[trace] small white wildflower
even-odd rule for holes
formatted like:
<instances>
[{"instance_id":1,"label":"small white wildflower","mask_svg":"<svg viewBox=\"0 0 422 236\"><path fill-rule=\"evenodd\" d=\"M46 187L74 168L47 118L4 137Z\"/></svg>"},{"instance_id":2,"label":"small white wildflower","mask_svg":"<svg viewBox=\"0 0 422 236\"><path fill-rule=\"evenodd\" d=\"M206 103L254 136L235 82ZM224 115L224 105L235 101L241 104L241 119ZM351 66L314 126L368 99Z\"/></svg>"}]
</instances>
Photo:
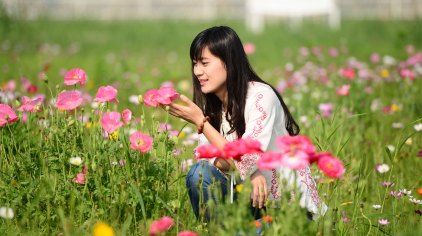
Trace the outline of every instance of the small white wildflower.
<instances>
[{"instance_id":1,"label":"small white wildflower","mask_svg":"<svg viewBox=\"0 0 422 236\"><path fill-rule=\"evenodd\" d=\"M0 207L0 217L6 219L13 219L14 217L14 213L13 209L6 207Z\"/></svg>"},{"instance_id":2,"label":"small white wildflower","mask_svg":"<svg viewBox=\"0 0 422 236\"><path fill-rule=\"evenodd\" d=\"M392 124L392 127L396 129L400 129L404 127L403 123L397 122L396 122Z\"/></svg>"},{"instance_id":3,"label":"small white wildflower","mask_svg":"<svg viewBox=\"0 0 422 236\"><path fill-rule=\"evenodd\" d=\"M299 120L300 120L301 123L307 123L308 121L308 117L306 116L300 116Z\"/></svg>"},{"instance_id":4,"label":"small white wildflower","mask_svg":"<svg viewBox=\"0 0 422 236\"><path fill-rule=\"evenodd\" d=\"M130 96L129 97L129 102L133 104L137 104L136 105L140 104L138 97L138 95L132 95Z\"/></svg>"},{"instance_id":5,"label":"small white wildflower","mask_svg":"<svg viewBox=\"0 0 422 236\"><path fill-rule=\"evenodd\" d=\"M414 125L414 129L418 132L422 131L422 123L417 123L419 124Z\"/></svg>"},{"instance_id":6,"label":"small white wildflower","mask_svg":"<svg viewBox=\"0 0 422 236\"><path fill-rule=\"evenodd\" d=\"M391 57L393 56L387 55L383 57L383 63L386 65L395 65L396 63L396 62L395 58Z\"/></svg>"},{"instance_id":7,"label":"small white wildflower","mask_svg":"<svg viewBox=\"0 0 422 236\"><path fill-rule=\"evenodd\" d=\"M188 134L192 133L193 131L192 127L188 126L187 126L183 128L182 131L183 133Z\"/></svg>"},{"instance_id":8,"label":"small white wildflower","mask_svg":"<svg viewBox=\"0 0 422 236\"><path fill-rule=\"evenodd\" d=\"M73 157L69 159L69 162L70 164L78 166L82 164L83 161L82 161L81 157Z\"/></svg>"},{"instance_id":9,"label":"small white wildflower","mask_svg":"<svg viewBox=\"0 0 422 236\"><path fill-rule=\"evenodd\" d=\"M388 145L387 147L392 154L395 150L395 146L392 145Z\"/></svg>"},{"instance_id":10,"label":"small white wildflower","mask_svg":"<svg viewBox=\"0 0 422 236\"><path fill-rule=\"evenodd\" d=\"M91 106L93 109L97 109L100 105L101 104L97 102L93 102L92 101Z\"/></svg>"},{"instance_id":11,"label":"small white wildflower","mask_svg":"<svg viewBox=\"0 0 422 236\"><path fill-rule=\"evenodd\" d=\"M404 194L406 195L410 195L411 193L411 191L406 189L400 189L402 190L398 190L400 191Z\"/></svg>"},{"instance_id":12,"label":"small white wildflower","mask_svg":"<svg viewBox=\"0 0 422 236\"><path fill-rule=\"evenodd\" d=\"M409 201L415 204L422 204L422 201L414 198L411 196L410 198L409 196Z\"/></svg>"},{"instance_id":13,"label":"small white wildflower","mask_svg":"<svg viewBox=\"0 0 422 236\"><path fill-rule=\"evenodd\" d=\"M376 170L380 173L385 173L389 171L390 169L388 165L386 164L380 164L376 166Z\"/></svg>"},{"instance_id":14,"label":"small white wildflower","mask_svg":"<svg viewBox=\"0 0 422 236\"><path fill-rule=\"evenodd\" d=\"M380 209L381 207L382 206L377 204L372 206L374 209Z\"/></svg>"}]
</instances>

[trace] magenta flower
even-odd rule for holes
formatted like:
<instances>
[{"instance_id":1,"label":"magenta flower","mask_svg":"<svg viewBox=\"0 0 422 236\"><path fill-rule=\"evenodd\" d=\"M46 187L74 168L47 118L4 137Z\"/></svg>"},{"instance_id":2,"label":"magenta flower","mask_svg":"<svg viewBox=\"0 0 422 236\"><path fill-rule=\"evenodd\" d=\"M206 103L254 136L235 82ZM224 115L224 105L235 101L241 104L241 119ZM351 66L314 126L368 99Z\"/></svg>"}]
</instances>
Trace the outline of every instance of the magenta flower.
<instances>
[{"instance_id":1,"label":"magenta flower","mask_svg":"<svg viewBox=\"0 0 422 236\"><path fill-rule=\"evenodd\" d=\"M0 127L2 127L6 125L7 123L11 123L16 122L19 118L16 114L15 112L9 105L5 104L0 104Z\"/></svg>"},{"instance_id":2,"label":"magenta flower","mask_svg":"<svg viewBox=\"0 0 422 236\"><path fill-rule=\"evenodd\" d=\"M347 84L343 85L337 88L336 91L337 95L340 96L347 96L349 95L350 85L345 85Z\"/></svg>"},{"instance_id":3,"label":"magenta flower","mask_svg":"<svg viewBox=\"0 0 422 236\"><path fill-rule=\"evenodd\" d=\"M57 108L63 110L72 110L79 106L83 102L83 98L81 96L81 92L76 90L71 90L73 91L65 91L59 94L57 101L54 105Z\"/></svg>"},{"instance_id":4,"label":"magenta flower","mask_svg":"<svg viewBox=\"0 0 422 236\"><path fill-rule=\"evenodd\" d=\"M18 111L22 112L23 111L32 112L36 112L40 110L40 108L39 106L42 102L44 98L43 96L39 96L32 99L28 98L30 97L22 96L21 101L22 101L22 105L18 108Z\"/></svg>"},{"instance_id":5,"label":"magenta flower","mask_svg":"<svg viewBox=\"0 0 422 236\"><path fill-rule=\"evenodd\" d=\"M157 107L158 103L157 98L159 96L158 91L159 90L153 89L150 90L145 93L145 95L143 101L146 106L148 106Z\"/></svg>"},{"instance_id":6,"label":"magenta flower","mask_svg":"<svg viewBox=\"0 0 422 236\"><path fill-rule=\"evenodd\" d=\"M340 72L341 76L345 78L350 80L354 79L355 75L356 77L356 71L355 73L354 69L350 68L343 68L339 70L341 71Z\"/></svg>"},{"instance_id":7,"label":"magenta flower","mask_svg":"<svg viewBox=\"0 0 422 236\"><path fill-rule=\"evenodd\" d=\"M199 236L197 234L190 231L181 231L183 232L179 232L178 235L179 236Z\"/></svg>"},{"instance_id":8,"label":"magenta flower","mask_svg":"<svg viewBox=\"0 0 422 236\"><path fill-rule=\"evenodd\" d=\"M261 153L262 151L260 142L251 138L241 138L232 142L226 143L223 149L223 153L222 156L226 158L233 158L234 160L241 161L241 157L246 154Z\"/></svg>"},{"instance_id":9,"label":"magenta flower","mask_svg":"<svg viewBox=\"0 0 422 236\"><path fill-rule=\"evenodd\" d=\"M337 48L330 48L329 51L329 55L332 57L337 57L339 53L338 52Z\"/></svg>"},{"instance_id":10,"label":"magenta flower","mask_svg":"<svg viewBox=\"0 0 422 236\"><path fill-rule=\"evenodd\" d=\"M252 43L244 43L243 46L244 50L247 55L253 55L251 54L255 53L256 49L255 45Z\"/></svg>"},{"instance_id":11,"label":"magenta flower","mask_svg":"<svg viewBox=\"0 0 422 236\"><path fill-rule=\"evenodd\" d=\"M64 76L64 84L68 86L73 85L79 83L82 88L86 82L86 75L85 71L79 68L74 68L70 70L66 72L66 73Z\"/></svg>"},{"instance_id":12,"label":"magenta flower","mask_svg":"<svg viewBox=\"0 0 422 236\"><path fill-rule=\"evenodd\" d=\"M328 156L324 156L320 158L317 163L320 169L328 176L333 178L337 178L343 175L345 171L343 164L341 161L335 158Z\"/></svg>"},{"instance_id":13,"label":"magenta flower","mask_svg":"<svg viewBox=\"0 0 422 236\"><path fill-rule=\"evenodd\" d=\"M281 165L292 169L298 170L303 168L309 165L309 156L305 151L301 150L296 150L293 152L286 152L282 154L281 155Z\"/></svg>"},{"instance_id":14,"label":"magenta flower","mask_svg":"<svg viewBox=\"0 0 422 236\"><path fill-rule=\"evenodd\" d=\"M422 157L422 150L419 150L418 154L417 155L417 156Z\"/></svg>"},{"instance_id":15,"label":"magenta flower","mask_svg":"<svg viewBox=\"0 0 422 236\"><path fill-rule=\"evenodd\" d=\"M372 55L371 53L370 59L372 63L376 63L380 62L381 57L380 56L378 53L373 53Z\"/></svg>"},{"instance_id":16,"label":"magenta flower","mask_svg":"<svg viewBox=\"0 0 422 236\"><path fill-rule=\"evenodd\" d=\"M404 69L400 71L400 76L404 79L409 78L410 80L414 80L416 76L415 77L415 73L412 70L408 69Z\"/></svg>"},{"instance_id":17,"label":"magenta flower","mask_svg":"<svg viewBox=\"0 0 422 236\"><path fill-rule=\"evenodd\" d=\"M24 88L26 92L31 93L36 93L38 91L38 87L30 82L29 80L25 78L21 78L21 80L23 87Z\"/></svg>"},{"instance_id":18,"label":"magenta flower","mask_svg":"<svg viewBox=\"0 0 422 236\"><path fill-rule=\"evenodd\" d=\"M3 85L2 89L5 91L14 91L16 87L16 82L13 80L8 81L5 85Z\"/></svg>"},{"instance_id":19,"label":"magenta flower","mask_svg":"<svg viewBox=\"0 0 422 236\"><path fill-rule=\"evenodd\" d=\"M128 109L126 109L122 111L122 113L123 121L126 123L124 124L128 124L131 120L132 116L132 112Z\"/></svg>"},{"instance_id":20,"label":"magenta flower","mask_svg":"<svg viewBox=\"0 0 422 236\"><path fill-rule=\"evenodd\" d=\"M82 185L84 185L86 182L86 178L87 170L86 166L83 166L82 171L82 172L77 174L72 180L72 182Z\"/></svg>"},{"instance_id":21,"label":"magenta flower","mask_svg":"<svg viewBox=\"0 0 422 236\"><path fill-rule=\"evenodd\" d=\"M159 125L157 132L163 132L170 131L172 128L171 124L164 123L160 123L160 127Z\"/></svg>"},{"instance_id":22,"label":"magenta flower","mask_svg":"<svg viewBox=\"0 0 422 236\"><path fill-rule=\"evenodd\" d=\"M143 153L145 153L151 149L153 143L153 139L148 135L144 134L140 132L134 132L130 137L130 139L131 143L130 148L141 151Z\"/></svg>"},{"instance_id":23,"label":"magenta flower","mask_svg":"<svg viewBox=\"0 0 422 236\"><path fill-rule=\"evenodd\" d=\"M268 152L264 152L257 162L257 165L259 169L268 170L276 169L280 168L281 164L281 154L277 152L276 152L266 151Z\"/></svg>"},{"instance_id":24,"label":"magenta flower","mask_svg":"<svg viewBox=\"0 0 422 236\"><path fill-rule=\"evenodd\" d=\"M119 102L116 98L117 94L117 90L112 86L103 86L99 88L95 98L94 101L97 102L112 102L119 103Z\"/></svg>"},{"instance_id":25,"label":"magenta flower","mask_svg":"<svg viewBox=\"0 0 422 236\"><path fill-rule=\"evenodd\" d=\"M195 156L197 159L202 158L209 158L220 157L221 155L221 151L213 145L211 144L205 144L197 147L195 151Z\"/></svg>"},{"instance_id":26,"label":"magenta flower","mask_svg":"<svg viewBox=\"0 0 422 236\"><path fill-rule=\"evenodd\" d=\"M282 154L289 152L295 153L298 150L302 151L308 155L309 156L314 155L316 151L316 149L309 138L303 135L291 136L287 135L283 135L278 137L277 136L276 143L278 147L279 147Z\"/></svg>"},{"instance_id":27,"label":"magenta flower","mask_svg":"<svg viewBox=\"0 0 422 236\"><path fill-rule=\"evenodd\" d=\"M327 118L331 116L332 115L333 105L332 103L323 103L319 104L319 109L322 115L322 116Z\"/></svg>"},{"instance_id":28,"label":"magenta flower","mask_svg":"<svg viewBox=\"0 0 422 236\"><path fill-rule=\"evenodd\" d=\"M166 216L159 219L160 220L153 221L153 222L150 227L149 231L149 235L151 236L155 236L165 232L171 228L174 222L174 220L170 217Z\"/></svg>"},{"instance_id":29,"label":"magenta flower","mask_svg":"<svg viewBox=\"0 0 422 236\"><path fill-rule=\"evenodd\" d=\"M101 124L103 129L109 134L113 132L123 125L123 124L121 121L121 117L119 112L108 112L104 114L103 114L101 118Z\"/></svg>"},{"instance_id":30,"label":"magenta flower","mask_svg":"<svg viewBox=\"0 0 422 236\"><path fill-rule=\"evenodd\" d=\"M318 162L319 159L326 156L333 158L336 158L329 152L321 152L317 153L313 154L315 155L310 155L309 157L309 161L311 164L315 162Z\"/></svg>"},{"instance_id":31,"label":"magenta flower","mask_svg":"<svg viewBox=\"0 0 422 236\"><path fill-rule=\"evenodd\" d=\"M175 89L173 87L169 86L163 86L157 91L158 95L156 98L156 101L160 104L164 105L168 105L179 97L179 95Z\"/></svg>"}]
</instances>

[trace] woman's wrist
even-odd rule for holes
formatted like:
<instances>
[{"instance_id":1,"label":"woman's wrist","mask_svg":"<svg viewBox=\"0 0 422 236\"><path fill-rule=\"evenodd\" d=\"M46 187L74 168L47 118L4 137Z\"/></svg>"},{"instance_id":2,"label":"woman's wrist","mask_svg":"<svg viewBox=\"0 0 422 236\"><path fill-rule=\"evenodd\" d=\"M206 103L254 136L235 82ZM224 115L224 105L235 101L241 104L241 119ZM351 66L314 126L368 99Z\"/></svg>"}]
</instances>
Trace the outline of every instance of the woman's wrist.
<instances>
[{"instance_id":1,"label":"woman's wrist","mask_svg":"<svg viewBox=\"0 0 422 236\"><path fill-rule=\"evenodd\" d=\"M201 120L197 126L197 132L198 134L202 134L203 132L203 128L204 130L205 123L209 121L209 117L208 116L204 116L202 120Z\"/></svg>"}]
</instances>

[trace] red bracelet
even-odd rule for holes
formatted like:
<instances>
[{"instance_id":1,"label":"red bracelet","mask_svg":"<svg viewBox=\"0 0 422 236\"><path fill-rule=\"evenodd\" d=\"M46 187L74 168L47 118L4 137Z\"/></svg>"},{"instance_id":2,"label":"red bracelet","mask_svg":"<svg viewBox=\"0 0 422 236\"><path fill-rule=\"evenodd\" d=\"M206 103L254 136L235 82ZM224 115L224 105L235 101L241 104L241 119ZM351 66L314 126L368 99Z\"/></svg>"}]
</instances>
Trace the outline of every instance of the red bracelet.
<instances>
[{"instance_id":1,"label":"red bracelet","mask_svg":"<svg viewBox=\"0 0 422 236\"><path fill-rule=\"evenodd\" d=\"M205 123L209 121L209 116L205 116L202 121L202 122L198 127L197 132L198 134L202 134L203 132L204 127Z\"/></svg>"}]
</instances>

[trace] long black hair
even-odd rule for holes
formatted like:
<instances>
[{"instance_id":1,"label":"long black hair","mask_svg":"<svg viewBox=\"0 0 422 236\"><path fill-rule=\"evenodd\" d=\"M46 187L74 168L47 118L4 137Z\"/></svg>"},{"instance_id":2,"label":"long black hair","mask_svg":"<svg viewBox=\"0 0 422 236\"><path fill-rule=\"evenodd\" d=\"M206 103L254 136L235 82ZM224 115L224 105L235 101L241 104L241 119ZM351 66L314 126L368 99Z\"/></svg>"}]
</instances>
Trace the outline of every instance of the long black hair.
<instances>
[{"instance_id":1,"label":"long black hair","mask_svg":"<svg viewBox=\"0 0 422 236\"><path fill-rule=\"evenodd\" d=\"M253 81L260 82L269 85L275 92L283 108L285 116L285 125L286 129L290 135L297 135L300 130L298 125L293 118L282 98L275 88L264 81L254 72L248 60L241 41L235 31L229 27L225 26L216 26L205 30L199 33L194 39L190 48L190 57L192 61L193 101L203 110L204 114L210 117L210 124L219 131L221 125L222 103L214 93L202 94L199 81L193 72L194 61L199 61L206 46L212 54L222 60L226 66L227 74L226 84L228 92L228 100L226 118L231 125L231 129L228 133L236 132L237 136L240 137L244 134L246 127L244 116L244 112L248 87L248 82Z\"/></svg>"}]
</instances>

